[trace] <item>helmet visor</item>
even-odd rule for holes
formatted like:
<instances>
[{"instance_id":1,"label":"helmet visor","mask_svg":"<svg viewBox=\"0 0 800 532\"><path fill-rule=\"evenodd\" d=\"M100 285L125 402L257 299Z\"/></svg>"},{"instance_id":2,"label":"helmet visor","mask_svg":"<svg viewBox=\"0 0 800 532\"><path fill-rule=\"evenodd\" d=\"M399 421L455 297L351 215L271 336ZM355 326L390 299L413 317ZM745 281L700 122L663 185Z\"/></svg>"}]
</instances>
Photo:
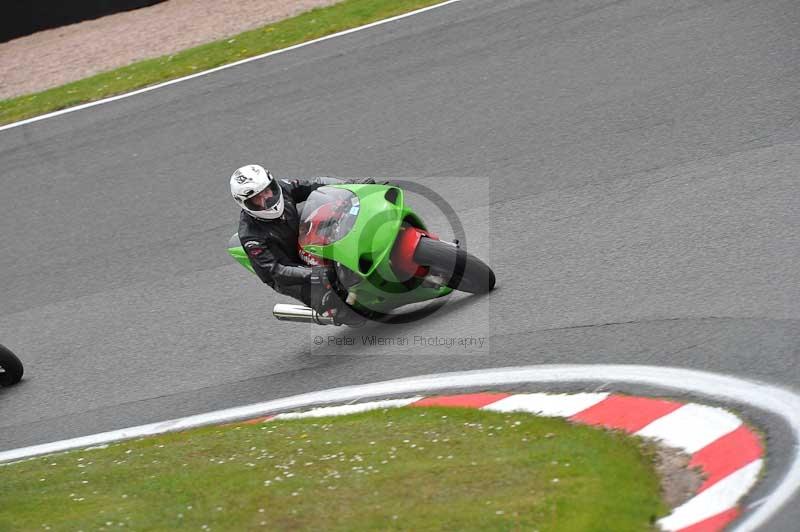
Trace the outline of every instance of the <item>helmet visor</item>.
<instances>
[{"instance_id":1,"label":"helmet visor","mask_svg":"<svg viewBox=\"0 0 800 532\"><path fill-rule=\"evenodd\" d=\"M252 211L259 211L271 209L277 205L281 198L281 190L277 180L273 179L265 189L245 201L244 203L247 208Z\"/></svg>"}]
</instances>

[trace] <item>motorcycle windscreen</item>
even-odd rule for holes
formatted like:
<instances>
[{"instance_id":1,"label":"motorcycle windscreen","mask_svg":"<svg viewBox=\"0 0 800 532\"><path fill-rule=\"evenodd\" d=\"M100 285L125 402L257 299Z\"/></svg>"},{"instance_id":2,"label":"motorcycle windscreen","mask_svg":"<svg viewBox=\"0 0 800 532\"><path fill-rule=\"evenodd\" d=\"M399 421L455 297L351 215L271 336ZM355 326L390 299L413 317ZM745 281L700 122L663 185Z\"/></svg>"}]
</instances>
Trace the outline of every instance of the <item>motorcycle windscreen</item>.
<instances>
[{"instance_id":1,"label":"motorcycle windscreen","mask_svg":"<svg viewBox=\"0 0 800 532\"><path fill-rule=\"evenodd\" d=\"M331 187L321 187L310 194L304 205L299 229L298 242L301 247L309 245L325 246L339 240L347 235L355 224L360 209L358 197L348 190Z\"/></svg>"}]
</instances>

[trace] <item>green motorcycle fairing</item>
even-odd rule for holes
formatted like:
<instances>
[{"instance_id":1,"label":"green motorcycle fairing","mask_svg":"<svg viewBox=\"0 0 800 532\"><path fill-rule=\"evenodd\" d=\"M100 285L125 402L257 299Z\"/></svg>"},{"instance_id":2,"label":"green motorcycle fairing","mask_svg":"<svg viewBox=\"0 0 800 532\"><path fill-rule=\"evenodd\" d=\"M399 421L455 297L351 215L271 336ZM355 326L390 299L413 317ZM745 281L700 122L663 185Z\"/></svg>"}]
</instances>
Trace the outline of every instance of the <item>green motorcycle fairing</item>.
<instances>
[{"instance_id":1,"label":"green motorcycle fairing","mask_svg":"<svg viewBox=\"0 0 800 532\"><path fill-rule=\"evenodd\" d=\"M402 189L393 186L366 184L321 186L310 195L302 209L298 241L302 250L318 258L334 261L347 270L350 277L356 276L355 282L348 282L349 292L357 298L354 306L370 311L384 312L405 305L441 297L453 291L445 286L427 286L419 279L402 282L393 272L391 256L397 236L406 224L425 230L423 222L405 203ZM234 259L252 272L253 268L235 234L229 243L228 252Z\"/></svg>"}]
</instances>

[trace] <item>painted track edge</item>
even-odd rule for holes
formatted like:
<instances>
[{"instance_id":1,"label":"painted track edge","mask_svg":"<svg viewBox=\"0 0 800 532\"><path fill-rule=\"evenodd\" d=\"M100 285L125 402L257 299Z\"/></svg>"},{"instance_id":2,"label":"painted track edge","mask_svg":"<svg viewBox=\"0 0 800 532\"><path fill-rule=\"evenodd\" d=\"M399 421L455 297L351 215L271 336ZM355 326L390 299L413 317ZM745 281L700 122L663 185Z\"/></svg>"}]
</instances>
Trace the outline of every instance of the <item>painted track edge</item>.
<instances>
[{"instance_id":1,"label":"painted track edge","mask_svg":"<svg viewBox=\"0 0 800 532\"><path fill-rule=\"evenodd\" d=\"M800 489L800 396L787 389L756 381L690 369L651 366L599 365L553 365L513 367L438 374L344 387L315 392L239 407L69 440L0 452L0 462L4 462L83 447L212 424L242 420L288 409L424 391L429 392L448 389L533 383L546 385L567 382L582 382L631 383L685 391L712 398L747 404L781 417L790 427L795 444L790 462L778 484L761 502L759 506L737 524L735 530L756 530L780 510Z\"/></svg>"}]
</instances>

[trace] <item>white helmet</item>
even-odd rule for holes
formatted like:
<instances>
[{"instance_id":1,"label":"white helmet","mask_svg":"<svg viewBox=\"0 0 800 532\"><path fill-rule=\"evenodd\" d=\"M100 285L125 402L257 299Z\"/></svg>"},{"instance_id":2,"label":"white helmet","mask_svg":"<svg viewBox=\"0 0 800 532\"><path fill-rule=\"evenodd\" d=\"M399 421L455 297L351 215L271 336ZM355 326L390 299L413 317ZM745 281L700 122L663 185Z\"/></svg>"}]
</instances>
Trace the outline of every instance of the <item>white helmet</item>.
<instances>
[{"instance_id":1,"label":"white helmet","mask_svg":"<svg viewBox=\"0 0 800 532\"><path fill-rule=\"evenodd\" d=\"M254 217L267 220L278 218L282 215L284 208L284 201L281 187L269 172L259 165L247 165L236 170L231 177L230 182L231 193L237 204L249 214Z\"/></svg>"}]
</instances>

